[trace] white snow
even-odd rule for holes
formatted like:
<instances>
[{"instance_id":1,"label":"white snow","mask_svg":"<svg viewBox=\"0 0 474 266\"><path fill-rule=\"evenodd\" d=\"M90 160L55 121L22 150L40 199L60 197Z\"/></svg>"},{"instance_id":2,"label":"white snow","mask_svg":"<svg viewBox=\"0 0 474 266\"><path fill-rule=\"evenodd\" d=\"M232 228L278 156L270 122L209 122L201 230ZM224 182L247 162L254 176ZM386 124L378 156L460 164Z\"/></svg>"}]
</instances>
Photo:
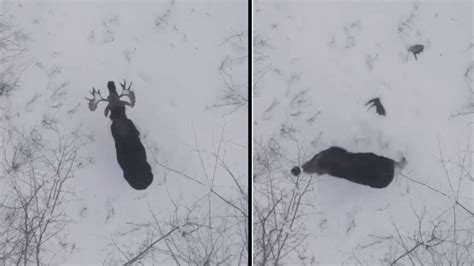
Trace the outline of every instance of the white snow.
<instances>
[{"instance_id":1,"label":"white snow","mask_svg":"<svg viewBox=\"0 0 474 266\"><path fill-rule=\"evenodd\" d=\"M372 152L398 160L403 156L409 160L403 174L450 194L450 190L441 161L440 148L444 160L452 162L447 164L451 182L457 187L460 170L454 163L459 163L466 151L469 163L472 155L472 116L456 116L469 101L470 93L463 76L466 70L473 61L473 48L469 49L473 42L472 2L423 2L401 1L376 2L366 1L257 1L254 24L257 40L264 40L264 44L256 48L256 55L265 59L255 63L256 73L265 73L256 77L258 93L254 100L254 138L264 143L272 138L279 143L287 159L283 163L289 171L295 165L299 165L320 151L331 146L339 146L353 152ZM419 212L425 204L429 217L435 217L448 208L452 201L424 187L398 176L388 188L381 190L373 189L328 176L314 176L316 194L306 200L313 202L318 213L305 219L307 232L312 236L308 242L307 252L314 257L317 264L357 263L352 254L357 244L368 243L370 234L382 236L393 234L391 219L407 232L416 227L415 216L410 205L410 200ZM472 210L474 203L473 181L463 177L459 194L464 203ZM380 97L387 112L387 117L378 116L373 108L368 111L364 104L373 97ZM296 130L294 135L300 146L301 158L294 142L279 133L283 124L290 125ZM423 44L426 48L416 59L406 51L413 44ZM386 250L374 248L373 258L380 258ZM399 32L400 23L406 20L413 14L409 24ZM293 257L284 261L290 264L299 262ZM326 220L327 226L323 229L317 225ZM463 225L470 226L469 220L463 220ZM467 162L466 168L472 172L472 166ZM319 112L314 122L308 121ZM353 222L356 227L347 232ZM312 145L320 134L319 142Z\"/></svg>"}]
</instances>

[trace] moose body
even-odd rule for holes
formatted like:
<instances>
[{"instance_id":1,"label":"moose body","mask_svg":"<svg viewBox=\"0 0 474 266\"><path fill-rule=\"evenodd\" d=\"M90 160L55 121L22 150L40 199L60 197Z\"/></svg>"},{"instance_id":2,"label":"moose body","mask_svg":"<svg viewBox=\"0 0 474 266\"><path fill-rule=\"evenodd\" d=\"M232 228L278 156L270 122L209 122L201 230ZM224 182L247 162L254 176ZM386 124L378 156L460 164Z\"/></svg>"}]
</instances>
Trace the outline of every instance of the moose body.
<instances>
[{"instance_id":1,"label":"moose body","mask_svg":"<svg viewBox=\"0 0 474 266\"><path fill-rule=\"evenodd\" d=\"M130 91L130 85L128 89L125 89L125 81L122 85L123 91L121 95L117 94L114 82L110 81L108 84L109 93L109 97L106 99L101 96L99 91L92 90L93 99L89 99L89 107L93 112L96 108L99 101L108 101L108 104L104 111L106 117L110 114L109 118L112 120L111 131L115 144L117 160L124 173L124 177L129 184L135 189L140 190L146 189L153 181L153 175L150 166L147 161L145 148L139 139L140 133L131 120L126 117L125 106L129 106L133 107L135 103L135 97L132 91ZM130 103L120 100L121 96L129 96ZM95 96L100 96L100 99L96 99Z\"/></svg>"},{"instance_id":2,"label":"moose body","mask_svg":"<svg viewBox=\"0 0 474 266\"><path fill-rule=\"evenodd\" d=\"M405 158L400 163L388 158L371 153L351 153L339 147L332 147L317 154L310 160L304 163L301 167L303 172L311 174L315 173L319 175L327 174L336 177L342 178L350 181L356 183L369 186L373 188L385 188L393 181L396 166L404 167ZM297 165L291 171L293 175L299 175L301 171Z\"/></svg>"},{"instance_id":3,"label":"moose body","mask_svg":"<svg viewBox=\"0 0 474 266\"><path fill-rule=\"evenodd\" d=\"M125 116L125 107L116 106L111 108L111 113L110 118L112 121L111 130L115 143L117 160L123 171L124 177L127 181L134 189L141 190L145 189L153 182L153 176L150 165L148 164L146 154L145 148L141 142L139 136L140 134L132 121Z\"/></svg>"}]
</instances>

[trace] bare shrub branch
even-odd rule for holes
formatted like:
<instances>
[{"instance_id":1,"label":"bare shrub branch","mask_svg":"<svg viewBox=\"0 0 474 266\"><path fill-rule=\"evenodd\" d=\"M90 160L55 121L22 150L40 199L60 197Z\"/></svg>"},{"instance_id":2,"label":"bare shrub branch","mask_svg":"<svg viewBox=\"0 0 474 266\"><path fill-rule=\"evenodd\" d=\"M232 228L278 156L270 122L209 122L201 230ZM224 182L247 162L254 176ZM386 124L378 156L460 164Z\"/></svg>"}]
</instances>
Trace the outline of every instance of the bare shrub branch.
<instances>
[{"instance_id":1,"label":"bare shrub branch","mask_svg":"<svg viewBox=\"0 0 474 266\"><path fill-rule=\"evenodd\" d=\"M416 223L412 225L410 230L401 230L392 217L392 223L394 230L393 234L386 236L377 236L371 235L376 241L371 240L369 244L360 245L355 249L353 259L360 265L375 264L392 265L471 265L474 261L472 255L474 244L473 212L466 203L461 202L467 197L461 193L461 187L466 186L473 186L469 171L472 153L470 146L470 140L468 140L466 147L462 149L459 162L455 163L445 159L439 142L439 153L444 174L449 186L449 192L445 192L430 185L401 173L402 177L441 196L450 202L448 208L436 214L438 208L430 209L425 202L421 211L416 209L410 201ZM375 247L385 252L374 259ZM369 256L363 256L364 251L372 254Z\"/></svg>"},{"instance_id":2,"label":"bare shrub branch","mask_svg":"<svg viewBox=\"0 0 474 266\"><path fill-rule=\"evenodd\" d=\"M192 185L199 189L204 188L205 193L197 200L187 205L182 199L174 199L169 195L173 211L167 214L160 213L160 217L168 216L168 219L159 219L152 207L149 204L150 221L138 224L130 223L125 232L117 235L109 246L112 255L106 259L108 263L129 265L134 264L148 265L152 263L173 263L179 265L211 265L244 263L248 257L247 251L248 241L248 188L245 177L239 175L227 164L225 156L226 152L224 136L224 130L214 151L208 152L200 149L198 139L195 132L195 150L196 156L201 166L201 177L197 173L189 174L158 161L158 157L154 150L150 150L152 164L155 163L171 173L185 178ZM226 188L216 186L215 181L228 179L230 186ZM130 238L139 239L134 248L127 242Z\"/></svg>"},{"instance_id":3,"label":"bare shrub branch","mask_svg":"<svg viewBox=\"0 0 474 266\"><path fill-rule=\"evenodd\" d=\"M47 248L58 243L67 243L64 233L65 228L72 222L66 213L66 206L68 202L75 200L74 191L70 184L75 172L89 164L89 159L81 156L80 151L89 141L79 129L72 132L62 133L64 130L56 124L36 127L27 130L20 130L13 126L1 128L2 143L0 158L0 168L2 172L0 184L6 190L0 202L0 217L4 217L0 222L0 264L9 265L17 265L44 264L55 255Z\"/></svg>"},{"instance_id":4,"label":"bare shrub branch","mask_svg":"<svg viewBox=\"0 0 474 266\"><path fill-rule=\"evenodd\" d=\"M266 143L258 143L254 163L254 195L255 199L253 204L254 208L253 232L254 238L254 253L253 260L256 265L280 265L287 256L293 253L299 257L305 257L301 254L305 247L305 242L309 235L304 224L304 217L311 214L314 207L311 203L306 202L307 195L314 190L312 186L314 179L309 175L301 175L297 177L291 176L282 164L283 157L278 143L275 139L271 139Z\"/></svg>"},{"instance_id":5,"label":"bare shrub branch","mask_svg":"<svg viewBox=\"0 0 474 266\"><path fill-rule=\"evenodd\" d=\"M234 32L230 32L228 37L220 44L220 46L227 45L232 49L232 52L222 60L221 64L218 69L219 74L224 86L220 91L220 97L212 104L207 108L224 108L227 110L226 115L231 114L240 109L248 105L248 85L247 77L242 75L247 75L246 68L248 60L247 45L248 35L242 31L238 31Z\"/></svg>"},{"instance_id":6,"label":"bare shrub branch","mask_svg":"<svg viewBox=\"0 0 474 266\"><path fill-rule=\"evenodd\" d=\"M28 40L28 36L14 26L7 22L6 13L2 13L0 12L0 97L10 97L14 91L18 89L19 85L19 72L21 72L14 63L14 60L25 51L24 42ZM0 109L4 110L4 107L0 106Z\"/></svg>"}]
</instances>

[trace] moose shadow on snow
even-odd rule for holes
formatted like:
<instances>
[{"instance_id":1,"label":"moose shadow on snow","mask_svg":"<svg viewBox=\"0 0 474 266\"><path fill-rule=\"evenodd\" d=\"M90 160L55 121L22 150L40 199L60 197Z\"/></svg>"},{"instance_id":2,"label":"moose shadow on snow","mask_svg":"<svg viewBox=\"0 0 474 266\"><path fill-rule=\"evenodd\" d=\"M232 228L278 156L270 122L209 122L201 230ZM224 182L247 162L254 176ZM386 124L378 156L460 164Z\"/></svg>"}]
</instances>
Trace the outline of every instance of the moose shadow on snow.
<instances>
[{"instance_id":1,"label":"moose shadow on snow","mask_svg":"<svg viewBox=\"0 0 474 266\"><path fill-rule=\"evenodd\" d=\"M114 81L109 81L107 85L109 92L108 98L103 98L99 91L94 88L91 92L93 99L86 98L89 102L89 108L92 112L97 108L97 104L102 101L109 102L104 111L104 115L112 120L111 130L115 143L117 160L124 173L124 177L129 184L135 189L140 190L146 189L153 181L153 175L149 163L148 165L145 148L139 138L140 134L132 121L126 117L125 106L133 107L135 104L135 96L134 92L130 90L131 82L127 89L125 79L124 84L120 83L123 92L118 96ZM121 100L122 96L127 96L131 102Z\"/></svg>"},{"instance_id":2,"label":"moose shadow on snow","mask_svg":"<svg viewBox=\"0 0 474 266\"><path fill-rule=\"evenodd\" d=\"M373 188L385 188L391 183L394 177L395 167L403 168L406 163L405 157L399 162L393 160L373 153L355 153L349 152L342 148L338 147L332 147L322 151L306 162L300 167L296 166L291 169L291 173L296 176L301 175L301 167L304 173L312 174L315 173L319 175L327 174L336 177L342 178L350 181L356 183L369 186Z\"/></svg>"}]
</instances>

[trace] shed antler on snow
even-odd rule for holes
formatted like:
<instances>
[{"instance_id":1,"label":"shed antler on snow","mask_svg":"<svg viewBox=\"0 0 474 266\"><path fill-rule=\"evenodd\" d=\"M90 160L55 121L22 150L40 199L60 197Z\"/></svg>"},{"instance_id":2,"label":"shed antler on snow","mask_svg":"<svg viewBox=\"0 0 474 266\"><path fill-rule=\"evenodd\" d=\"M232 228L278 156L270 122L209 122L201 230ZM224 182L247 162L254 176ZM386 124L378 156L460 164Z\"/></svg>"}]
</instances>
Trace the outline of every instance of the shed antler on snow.
<instances>
[{"instance_id":1,"label":"shed antler on snow","mask_svg":"<svg viewBox=\"0 0 474 266\"><path fill-rule=\"evenodd\" d=\"M409 52L413 53L414 56L417 61L417 55L421 53L422 51L423 53L424 47L424 46L420 44L415 44L417 45L410 46L408 49Z\"/></svg>"},{"instance_id":2,"label":"shed antler on snow","mask_svg":"<svg viewBox=\"0 0 474 266\"><path fill-rule=\"evenodd\" d=\"M382 115L380 116L385 116L386 114L385 108L383 106L381 102L380 98L374 98L370 100L364 105L369 106L369 110L370 109L373 107L377 108L376 109L377 114Z\"/></svg>"}]
</instances>

